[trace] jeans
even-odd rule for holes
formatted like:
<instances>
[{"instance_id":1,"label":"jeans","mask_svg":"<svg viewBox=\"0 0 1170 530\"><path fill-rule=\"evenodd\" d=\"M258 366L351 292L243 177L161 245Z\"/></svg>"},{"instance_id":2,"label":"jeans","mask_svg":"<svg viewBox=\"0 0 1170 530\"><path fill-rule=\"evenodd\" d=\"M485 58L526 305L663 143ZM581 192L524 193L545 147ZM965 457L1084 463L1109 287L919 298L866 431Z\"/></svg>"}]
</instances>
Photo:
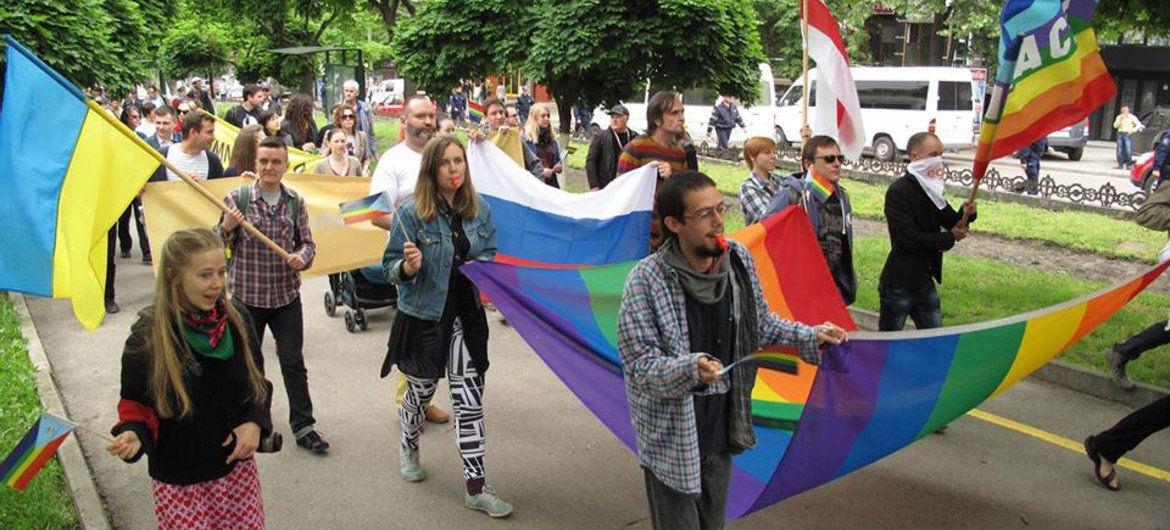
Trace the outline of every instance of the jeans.
<instances>
[{"instance_id":1,"label":"jeans","mask_svg":"<svg viewBox=\"0 0 1170 530\"><path fill-rule=\"evenodd\" d=\"M1151 325L1144 330L1121 343L1113 345L1113 349L1124 358L1126 362L1138 359L1144 352L1170 343L1170 332L1165 329L1167 323L1164 319Z\"/></svg>"},{"instance_id":2,"label":"jeans","mask_svg":"<svg viewBox=\"0 0 1170 530\"><path fill-rule=\"evenodd\" d=\"M729 128L716 128L717 144L718 149L723 150L727 150L730 137L733 129Z\"/></svg>"},{"instance_id":3,"label":"jeans","mask_svg":"<svg viewBox=\"0 0 1170 530\"><path fill-rule=\"evenodd\" d=\"M930 282L926 286L916 289L907 289L892 287L879 286L880 309L879 316L879 331L901 331L904 327L907 316L912 318L917 329L925 329L941 327L942 319L940 301L934 283Z\"/></svg>"},{"instance_id":4,"label":"jeans","mask_svg":"<svg viewBox=\"0 0 1170 530\"><path fill-rule=\"evenodd\" d=\"M685 495L670 488L657 479L649 469L643 469L653 528L657 530L671 529L686 530L700 529L705 530L715 530L724 528L725 518L725 511L731 475L731 457L729 452L701 455L701 493L697 496Z\"/></svg>"},{"instance_id":5,"label":"jeans","mask_svg":"<svg viewBox=\"0 0 1170 530\"><path fill-rule=\"evenodd\" d=\"M1029 162L1025 165L1026 187L1026 192L1030 195L1038 195L1039 186L1040 162L1037 160L1033 162Z\"/></svg>"},{"instance_id":6,"label":"jeans","mask_svg":"<svg viewBox=\"0 0 1170 530\"><path fill-rule=\"evenodd\" d=\"M1116 140L1117 150L1116 148L1118 166L1126 168L1133 168L1132 153L1132 138L1128 135L1124 135L1119 133Z\"/></svg>"},{"instance_id":7,"label":"jeans","mask_svg":"<svg viewBox=\"0 0 1170 530\"><path fill-rule=\"evenodd\" d=\"M303 345L303 317L301 300L298 296L293 302L278 308L266 308L246 306L252 317L259 343L263 343L266 328L271 329L275 340L278 357L289 404L290 424L294 437L299 438L314 430L315 420L313 416L313 408L307 381L307 372L302 351Z\"/></svg>"}]
</instances>

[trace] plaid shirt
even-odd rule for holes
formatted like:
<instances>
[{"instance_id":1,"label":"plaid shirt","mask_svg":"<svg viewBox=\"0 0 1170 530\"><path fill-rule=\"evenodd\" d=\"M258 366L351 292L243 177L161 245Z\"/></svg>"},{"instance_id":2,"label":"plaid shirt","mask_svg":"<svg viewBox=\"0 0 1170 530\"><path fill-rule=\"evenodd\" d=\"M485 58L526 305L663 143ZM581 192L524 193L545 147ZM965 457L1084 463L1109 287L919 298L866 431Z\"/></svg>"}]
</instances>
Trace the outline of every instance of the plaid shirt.
<instances>
[{"instance_id":1,"label":"plaid shirt","mask_svg":"<svg viewBox=\"0 0 1170 530\"><path fill-rule=\"evenodd\" d=\"M292 268L262 242L240 227L226 234L218 224L215 229L223 236L231 254L228 281L228 287L233 297L248 306L266 308L284 307L298 298L301 282L300 273ZM281 184L281 196L276 206L272 208L263 200L258 180L252 184L250 203L241 209L247 220L286 251L299 256L308 268L315 257L315 246L310 229L307 211L303 199ZM289 205L292 200L299 201L298 216L295 225L299 230L299 236L294 236L294 226ZM230 207L237 207L240 189L228 193L224 203Z\"/></svg>"},{"instance_id":2,"label":"plaid shirt","mask_svg":"<svg viewBox=\"0 0 1170 530\"><path fill-rule=\"evenodd\" d=\"M734 390L726 375L712 384L701 386L696 365L700 353L691 353L685 310L685 295L676 273L666 262L660 250L640 261L628 277L622 297L618 319L617 341L622 363L631 417L635 432L640 463L665 484L680 493L697 494L701 492L700 459L693 396L726 393ZM820 363L815 328L780 318L769 310L759 283L754 261L746 248L737 242L729 241L732 250L741 258L753 287L758 326L758 344L795 346L805 361L814 364ZM747 391L754 382L754 368L740 372L750 376ZM750 418L732 418L747 424L739 427L750 432Z\"/></svg>"},{"instance_id":3,"label":"plaid shirt","mask_svg":"<svg viewBox=\"0 0 1170 530\"><path fill-rule=\"evenodd\" d=\"M743 211L745 225L754 224L763 219L768 206L776 192L776 182L777 176L771 174L769 181L765 183L757 174L751 172L741 186L739 193L740 205Z\"/></svg>"}]
</instances>

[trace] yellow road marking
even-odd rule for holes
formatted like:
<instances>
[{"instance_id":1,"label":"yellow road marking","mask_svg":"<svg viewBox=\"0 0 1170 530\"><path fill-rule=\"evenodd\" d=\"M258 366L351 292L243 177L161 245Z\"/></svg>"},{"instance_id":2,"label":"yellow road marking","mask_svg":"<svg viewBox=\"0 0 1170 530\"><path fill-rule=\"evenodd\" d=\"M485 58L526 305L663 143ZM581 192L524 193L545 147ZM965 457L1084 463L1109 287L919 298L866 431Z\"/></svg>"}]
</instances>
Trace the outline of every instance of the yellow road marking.
<instances>
[{"instance_id":1,"label":"yellow road marking","mask_svg":"<svg viewBox=\"0 0 1170 530\"><path fill-rule=\"evenodd\" d=\"M1034 437L1077 453L1084 453L1083 444L1000 416L977 409L973 409L966 414L987 422ZM1163 481L1170 482L1170 472L1125 458L1122 458L1115 466L1134 471Z\"/></svg>"}]
</instances>

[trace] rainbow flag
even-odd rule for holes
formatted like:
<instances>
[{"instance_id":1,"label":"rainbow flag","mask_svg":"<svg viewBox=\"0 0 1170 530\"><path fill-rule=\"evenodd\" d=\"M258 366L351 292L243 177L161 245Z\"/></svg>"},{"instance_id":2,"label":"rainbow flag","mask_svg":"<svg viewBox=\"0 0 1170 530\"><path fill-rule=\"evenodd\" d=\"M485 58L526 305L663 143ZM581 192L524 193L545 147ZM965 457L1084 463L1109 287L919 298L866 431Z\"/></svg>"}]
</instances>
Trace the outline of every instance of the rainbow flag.
<instances>
[{"instance_id":1,"label":"rainbow flag","mask_svg":"<svg viewBox=\"0 0 1170 530\"><path fill-rule=\"evenodd\" d=\"M7 486L22 491L32 479L46 464L76 425L69 421L45 412L24 436L13 450L0 465L0 477Z\"/></svg>"},{"instance_id":2,"label":"rainbow flag","mask_svg":"<svg viewBox=\"0 0 1170 530\"><path fill-rule=\"evenodd\" d=\"M71 298L74 315L89 331L97 328L105 317L104 300L106 269L106 234L160 163L160 155L139 137L12 38L5 35L7 61L3 105L0 109L0 195L4 202L0 210L0 290L12 290L45 297Z\"/></svg>"},{"instance_id":3,"label":"rainbow flag","mask_svg":"<svg viewBox=\"0 0 1170 530\"><path fill-rule=\"evenodd\" d=\"M1077 122L1114 96L1116 87L1103 62L1091 21L1097 7L1097 0L1008 0L1000 16L1002 29L999 50L999 66L991 97L983 122L973 168L974 180L982 178L991 160L1009 155L1054 131Z\"/></svg>"},{"instance_id":4,"label":"rainbow flag","mask_svg":"<svg viewBox=\"0 0 1170 530\"><path fill-rule=\"evenodd\" d=\"M471 121L475 123L479 123L485 118L485 108L480 104L473 101L468 101L468 114Z\"/></svg>"},{"instance_id":5,"label":"rainbow flag","mask_svg":"<svg viewBox=\"0 0 1170 530\"><path fill-rule=\"evenodd\" d=\"M836 185L810 167L806 181L809 187L822 201L828 199L835 191Z\"/></svg>"},{"instance_id":6,"label":"rainbow flag","mask_svg":"<svg viewBox=\"0 0 1170 530\"><path fill-rule=\"evenodd\" d=\"M392 206L386 198L385 193L378 193L363 198L340 203L339 207L345 224L348 225L370 220L393 212L394 210Z\"/></svg>"},{"instance_id":7,"label":"rainbow flag","mask_svg":"<svg viewBox=\"0 0 1170 530\"><path fill-rule=\"evenodd\" d=\"M838 348L826 348L820 368L798 363L795 375L761 366L752 394L752 413L758 445L734 458L727 513L732 519L744 516L862 468L902 448L956 418L1030 374L1112 316L1166 269L1170 261L1116 286L1064 304L1018 316L975 325L898 333L851 333L850 340ZM635 451L635 441L616 343L616 324L622 289L634 262L573 269L540 268L478 261L461 269L496 305L545 363L622 442ZM790 208L730 236L750 248L770 308L782 316L815 325L830 320L850 330L856 329L830 277L803 209ZM780 362L783 356L755 357Z\"/></svg>"}]
</instances>

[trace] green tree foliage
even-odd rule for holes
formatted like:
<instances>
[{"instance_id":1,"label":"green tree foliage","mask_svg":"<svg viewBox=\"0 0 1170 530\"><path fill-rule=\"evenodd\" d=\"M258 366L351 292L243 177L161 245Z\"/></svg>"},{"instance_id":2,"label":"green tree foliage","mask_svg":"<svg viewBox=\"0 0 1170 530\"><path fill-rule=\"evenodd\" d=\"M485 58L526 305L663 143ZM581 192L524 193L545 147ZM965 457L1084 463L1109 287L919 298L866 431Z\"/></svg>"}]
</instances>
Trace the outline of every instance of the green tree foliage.
<instances>
[{"instance_id":1,"label":"green tree foliage","mask_svg":"<svg viewBox=\"0 0 1170 530\"><path fill-rule=\"evenodd\" d=\"M75 0L68 2L49 0L6 0L0 11L0 33L9 33L53 68L78 85L84 87L102 85L114 93L124 93L145 78L152 59L148 50L159 40L163 25L150 22L165 18L172 12L168 4L158 0Z\"/></svg>"},{"instance_id":2,"label":"green tree foliage","mask_svg":"<svg viewBox=\"0 0 1170 530\"><path fill-rule=\"evenodd\" d=\"M423 4L415 17L399 20L391 50L400 70L429 92L444 93L461 78L478 77L518 66L536 82L547 85L558 103L563 133L568 131L570 108L579 101L594 105L622 100L650 77L660 86L674 86L681 90L706 86L753 101L758 97L758 64L763 58L755 17L748 0L660 0L632 2L617 0L432 0Z\"/></svg>"},{"instance_id":3,"label":"green tree foliage","mask_svg":"<svg viewBox=\"0 0 1170 530\"><path fill-rule=\"evenodd\" d=\"M173 78L183 78L193 74L212 76L220 72L227 66L229 58L227 49L224 45L224 30L219 24L204 24L195 19L184 19L176 22L165 39L160 54L160 65L167 76Z\"/></svg>"},{"instance_id":4,"label":"green tree foliage","mask_svg":"<svg viewBox=\"0 0 1170 530\"><path fill-rule=\"evenodd\" d=\"M761 45L764 53L772 65L774 74L781 77L794 78L801 73L802 63L802 38L800 26L800 0L753 0L752 4L757 16Z\"/></svg>"}]
</instances>

